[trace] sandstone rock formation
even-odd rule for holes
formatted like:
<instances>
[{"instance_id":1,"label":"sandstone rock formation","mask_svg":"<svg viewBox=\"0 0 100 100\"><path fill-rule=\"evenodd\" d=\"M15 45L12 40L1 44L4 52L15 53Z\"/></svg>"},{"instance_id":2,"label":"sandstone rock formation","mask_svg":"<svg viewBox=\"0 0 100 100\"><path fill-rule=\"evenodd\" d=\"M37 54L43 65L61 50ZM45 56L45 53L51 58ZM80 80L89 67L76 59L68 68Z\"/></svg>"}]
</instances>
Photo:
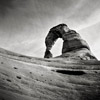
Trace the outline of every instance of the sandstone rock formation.
<instances>
[{"instance_id":1,"label":"sandstone rock formation","mask_svg":"<svg viewBox=\"0 0 100 100\"><path fill-rule=\"evenodd\" d=\"M77 58L83 60L91 60L89 59L94 60L96 60L96 57L92 54L90 49L86 41L82 39L80 35L76 31L69 29L67 25L65 24L60 24L56 26L50 29L50 30L46 37L45 42L46 46L46 50L44 58L50 58L52 57L52 53L49 51L53 48L52 47L57 39L60 38L64 39L63 40L63 42L62 55L66 56L65 55L70 53L71 55L71 51L74 58ZM73 55L75 51L76 54L77 52L77 57Z\"/></svg>"},{"instance_id":2,"label":"sandstone rock formation","mask_svg":"<svg viewBox=\"0 0 100 100\"><path fill-rule=\"evenodd\" d=\"M71 58L72 53L68 53L68 54L64 55L54 58L47 59L39 58L35 58L17 54L10 52L6 50L0 49L0 100L100 100L100 61L94 60L76 60ZM68 59L69 54L70 56Z\"/></svg>"},{"instance_id":3,"label":"sandstone rock formation","mask_svg":"<svg viewBox=\"0 0 100 100\"><path fill-rule=\"evenodd\" d=\"M80 38L79 34L73 31L69 31L73 33L69 34L64 34L62 35L58 34L55 39L54 36L52 37L53 41L52 42L50 37L46 40L50 39L48 43L47 41L46 58L38 58L22 55L5 50L1 48L0 49L0 100L100 100L100 61L97 60L91 52L86 42ZM63 36L64 44L62 52L62 55L52 58L52 54L51 54L50 50L54 42L57 38L57 36ZM58 30L60 29L57 26Z\"/></svg>"}]
</instances>

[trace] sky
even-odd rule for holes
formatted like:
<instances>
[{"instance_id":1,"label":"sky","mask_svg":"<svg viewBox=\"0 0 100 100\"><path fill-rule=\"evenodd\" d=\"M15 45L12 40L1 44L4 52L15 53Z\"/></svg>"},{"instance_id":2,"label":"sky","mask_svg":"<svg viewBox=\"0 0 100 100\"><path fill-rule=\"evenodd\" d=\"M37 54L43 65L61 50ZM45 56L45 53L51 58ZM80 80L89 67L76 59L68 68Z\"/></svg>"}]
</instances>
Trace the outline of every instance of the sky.
<instances>
[{"instance_id":1,"label":"sky","mask_svg":"<svg viewBox=\"0 0 100 100\"><path fill-rule=\"evenodd\" d=\"M84 40L86 40L90 47L94 55L99 59L100 59L100 46L99 48L100 40L100 8L99 3L100 5L100 0L0 0L0 47L14 52L26 55L37 57L42 57L44 56L45 48L45 43L44 43L46 35L48 34L50 28L61 23L66 23L69 27L70 28L77 31L81 36ZM63 41L60 39L59 39L54 46L52 50L52 53L56 56L61 54L62 45Z\"/></svg>"}]
</instances>

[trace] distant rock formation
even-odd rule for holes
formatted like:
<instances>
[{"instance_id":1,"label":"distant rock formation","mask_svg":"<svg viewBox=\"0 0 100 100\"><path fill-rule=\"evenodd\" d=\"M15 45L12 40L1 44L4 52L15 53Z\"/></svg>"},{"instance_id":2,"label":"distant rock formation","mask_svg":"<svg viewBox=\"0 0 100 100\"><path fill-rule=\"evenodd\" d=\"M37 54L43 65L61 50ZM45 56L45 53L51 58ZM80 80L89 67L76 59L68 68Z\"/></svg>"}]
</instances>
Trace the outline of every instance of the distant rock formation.
<instances>
[{"instance_id":1,"label":"distant rock formation","mask_svg":"<svg viewBox=\"0 0 100 100\"><path fill-rule=\"evenodd\" d=\"M74 54L77 53L77 57L76 57L73 55L73 57L81 60L97 60L95 56L91 53L90 49L86 41L82 39L78 33L76 31L69 29L67 25L65 24L60 24L56 26L52 28L51 28L45 40L46 48L46 49L45 53L44 58L50 58L52 57L52 53L50 51L55 42L58 38L62 38L63 40L63 44L62 53L63 57L65 55L67 55L66 57L68 56L67 54L71 53L72 56L72 52Z\"/></svg>"}]
</instances>

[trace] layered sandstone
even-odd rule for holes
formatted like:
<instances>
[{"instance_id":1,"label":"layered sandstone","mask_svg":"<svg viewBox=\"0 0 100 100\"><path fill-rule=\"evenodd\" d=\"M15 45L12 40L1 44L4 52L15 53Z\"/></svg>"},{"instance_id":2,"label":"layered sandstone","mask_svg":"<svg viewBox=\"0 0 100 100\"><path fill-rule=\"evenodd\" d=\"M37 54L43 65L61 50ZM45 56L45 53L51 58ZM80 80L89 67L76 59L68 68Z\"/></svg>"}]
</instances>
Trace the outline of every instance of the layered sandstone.
<instances>
[{"instance_id":1,"label":"layered sandstone","mask_svg":"<svg viewBox=\"0 0 100 100\"><path fill-rule=\"evenodd\" d=\"M71 53L54 58L48 59L38 58L30 57L22 55L12 53L8 51L6 51L6 53L2 51L2 53L0 53L0 100L100 100L100 61L94 60L82 60L74 59L75 57L75 53L72 60L71 56L73 54ZM70 55L69 58L68 60L68 55ZM67 55L67 59L66 57L63 57Z\"/></svg>"}]
</instances>

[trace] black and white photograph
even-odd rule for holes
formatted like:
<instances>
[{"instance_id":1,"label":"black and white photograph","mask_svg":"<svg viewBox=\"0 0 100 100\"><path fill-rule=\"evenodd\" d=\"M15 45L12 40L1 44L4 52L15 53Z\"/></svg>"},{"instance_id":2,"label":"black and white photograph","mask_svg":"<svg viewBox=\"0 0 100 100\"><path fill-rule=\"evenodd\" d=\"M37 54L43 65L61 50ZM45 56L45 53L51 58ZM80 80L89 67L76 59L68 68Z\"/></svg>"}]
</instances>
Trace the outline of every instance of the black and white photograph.
<instances>
[{"instance_id":1,"label":"black and white photograph","mask_svg":"<svg viewBox=\"0 0 100 100\"><path fill-rule=\"evenodd\" d=\"M100 41L100 0L0 0L0 100L100 100Z\"/></svg>"}]
</instances>

